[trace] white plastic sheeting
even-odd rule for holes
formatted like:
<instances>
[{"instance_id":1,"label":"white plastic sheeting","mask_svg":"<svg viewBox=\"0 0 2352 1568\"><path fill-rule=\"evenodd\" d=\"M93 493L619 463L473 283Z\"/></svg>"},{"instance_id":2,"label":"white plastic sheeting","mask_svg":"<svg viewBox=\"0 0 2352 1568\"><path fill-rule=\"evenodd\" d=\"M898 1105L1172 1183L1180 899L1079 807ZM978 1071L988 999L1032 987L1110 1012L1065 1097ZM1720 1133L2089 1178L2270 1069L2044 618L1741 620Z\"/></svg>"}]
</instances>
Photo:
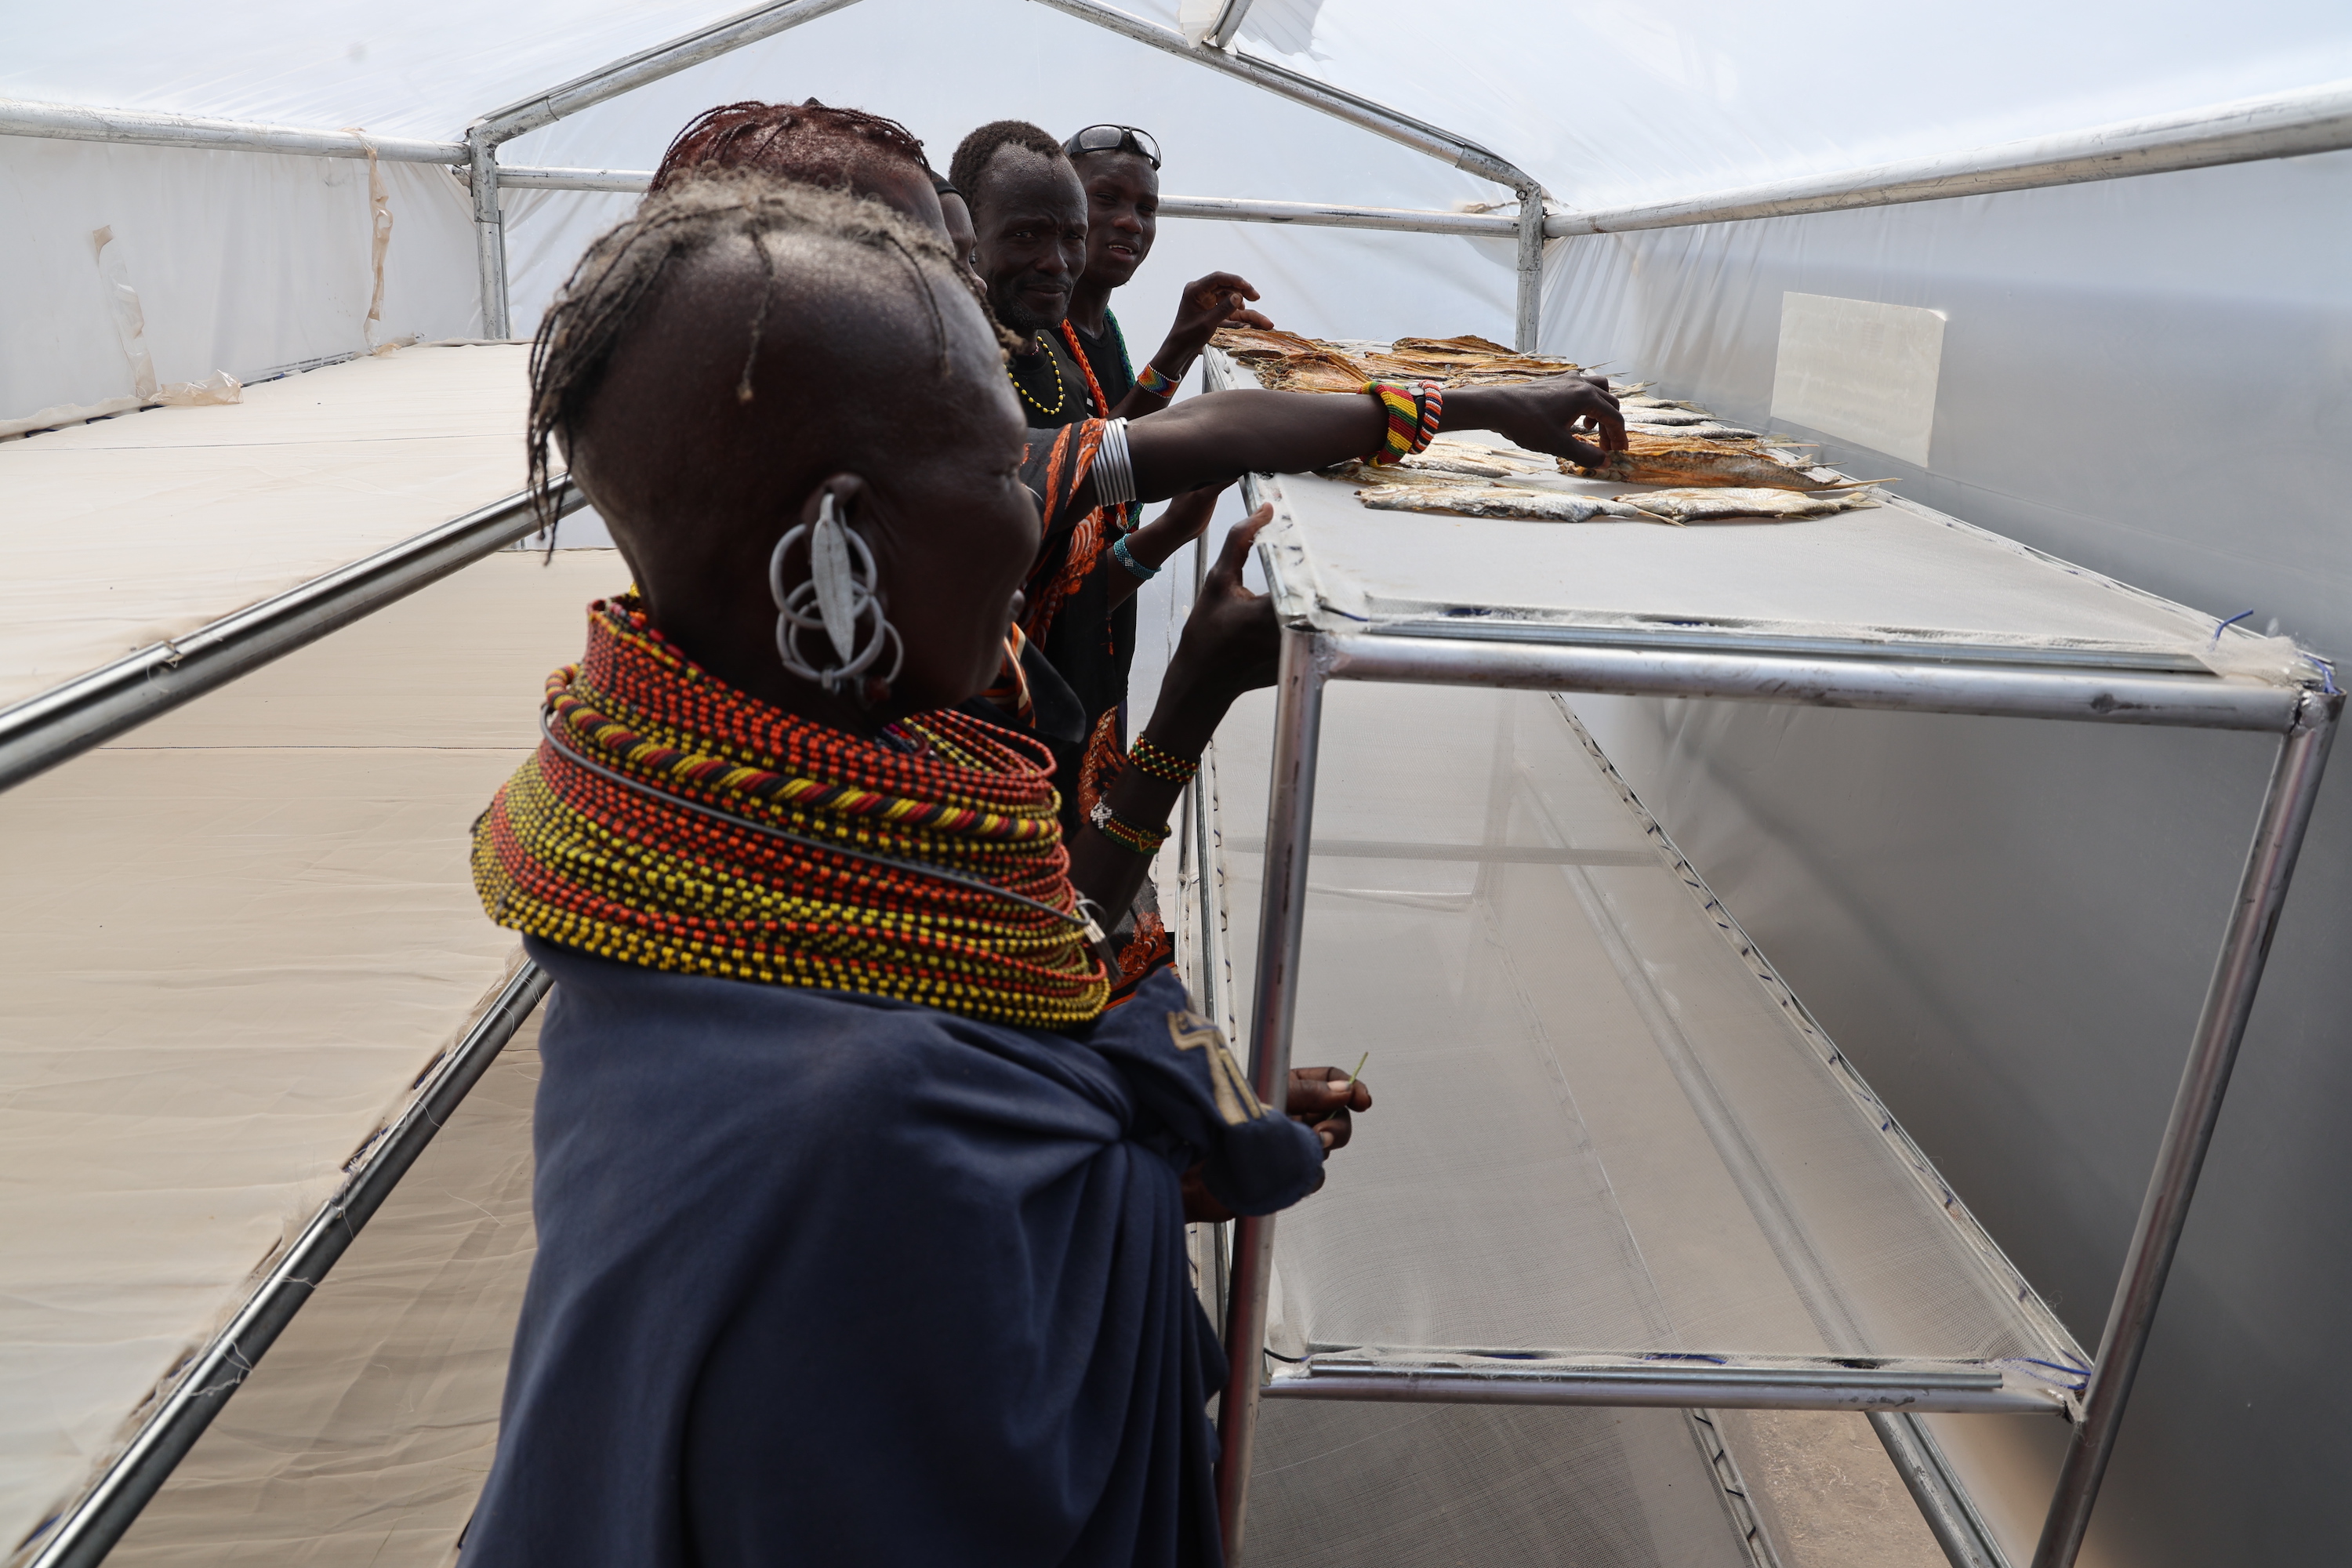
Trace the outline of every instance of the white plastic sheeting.
<instances>
[{"instance_id":1,"label":"white plastic sheeting","mask_svg":"<svg viewBox=\"0 0 2352 1568\"><path fill-rule=\"evenodd\" d=\"M139 300L156 378L163 384L199 381L221 370L251 381L288 366L393 342L469 337L478 331L479 302L470 271L471 209L461 184L444 169L378 161L394 226L384 255L382 323L370 342L367 318L375 289L368 163L0 137L0 209L16 215L0 227L0 289L8 298L0 374L0 431L52 409L51 420L135 394L134 372L110 317L91 237L106 228Z\"/></svg>"},{"instance_id":2,"label":"white plastic sheeting","mask_svg":"<svg viewBox=\"0 0 2352 1568\"><path fill-rule=\"evenodd\" d=\"M283 1334L107 1560L115 1568L231 1568L261 1561L307 1568L446 1568L492 1462L506 1364L533 1252L531 1108L539 1074L537 1015L525 1023Z\"/></svg>"},{"instance_id":3,"label":"white plastic sheeting","mask_svg":"<svg viewBox=\"0 0 2352 1568\"><path fill-rule=\"evenodd\" d=\"M503 553L0 797L0 836L11 869L0 927L11 963L0 1009L0 1217L8 1285L0 1304L0 1531L11 1547L109 1457L143 1398L245 1300L263 1258L319 1210L352 1157L514 960L513 938L482 919L466 868L467 826L533 742L532 714L546 672L578 654L585 602L620 586L616 555L581 550L553 560Z\"/></svg>"},{"instance_id":4,"label":"white plastic sheeting","mask_svg":"<svg viewBox=\"0 0 2352 1568\"><path fill-rule=\"evenodd\" d=\"M1543 343L1752 422L1768 419L1787 292L1942 310L1947 318L1927 469L1833 440L1829 456L1904 477L1909 497L2215 616L2250 609L2325 652L2352 649L2342 352L2352 332L2352 153L2038 192L1552 244ZM2262 744L2241 737L2101 733L2023 722L1601 702L1583 705L1614 757L2080 1335L2096 1332L2260 783ZM1599 0L1423 7L1389 0L1257 0L1240 42L1491 145L1575 207L1663 198L2077 126L2352 76L2352 22L2317 0L2239 7L1987 5L1630 8ZM2315 1355L2352 1282L2352 1258L2277 1216L2340 1215L2352 1197L2352 1156L2326 1111L2352 1094L2340 1037L2352 976L2328 957L2352 915L2341 782L2322 810L2092 1546L2157 1564L2340 1557L2352 1537L2331 1497L2352 1445L2330 1410L2352 1396L2352 1376ZM815 95L903 116L942 155L965 128L997 115L1146 123L1170 145L1170 191L1443 207L1502 193L1387 142L1014 0L870 1L509 145L509 161L646 167L692 111L731 97ZM141 4L11 16L0 93L445 138L482 111L725 13L709 3L183 6ZM1122 311L1135 338L1153 335L1181 279L1217 265L1252 274L1279 322L1331 336L1509 330L1509 252L1501 243L1173 222ZM273 253L339 258L302 277L248 268L152 282L133 265L153 340L199 345L158 365L168 381L362 347L367 228L360 164L339 165L355 186L324 202L163 206L196 257L254 235ZM0 138L1 420L129 389L87 246L101 223L131 236L141 215L79 206L21 174L48 154ZM415 264L438 314L386 310L388 333L462 334L474 295L462 205L413 220L404 190L446 175L394 170L392 272ZM620 199L538 192L509 199L519 329ZM159 204L209 153L88 148ZM289 327L331 271L346 304L315 331ZM1173 0L1130 2L1172 26Z\"/></svg>"},{"instance_id":5,"label":"white plastic sheeting","mask_svg":"<svg viewBox=\"0 0 2352 1568\"><path fill-rule=\"evenodd\" d=\"M415 348L352 361L250 388L237 405L163 409L48 432L0 447L0 545L14 567L0 587L0 707L21 701L138 648L185 633L524 489L521 434L528 387L525 349L499 346Z\"/></svg>"}]
</instances>

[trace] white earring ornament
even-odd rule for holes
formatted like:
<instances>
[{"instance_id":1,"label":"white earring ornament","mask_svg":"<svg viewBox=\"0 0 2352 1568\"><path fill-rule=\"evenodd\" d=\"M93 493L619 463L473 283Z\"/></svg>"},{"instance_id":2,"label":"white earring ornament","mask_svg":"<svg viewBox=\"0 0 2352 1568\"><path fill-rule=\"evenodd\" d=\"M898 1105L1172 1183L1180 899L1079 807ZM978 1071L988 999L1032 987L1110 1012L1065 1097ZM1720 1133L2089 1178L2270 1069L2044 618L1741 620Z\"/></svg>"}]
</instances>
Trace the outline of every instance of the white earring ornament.
<instances>
[{"instance_id":1,"label":"white earring ornament","mask_svg":"<svg viewBox=\"0 0 2352 1568\"><path fill-rule=\"evenodd\" d=\"M875 592L879 574L873 554L863 539L841 521L835 494L824 494L815 525L797 524L782 538L770 558L771 592L779 611L775 637L780 659L787 670L837 695L845 689L863 703L880 700L867 690L877 680L885 693L899 673L905 653L898 634L883 615ZM809 543L810 576L788 590L783 576L787 553L804 537ZM834 660L820 667L806 660L796 647L799 634L822 630ZM887 673L866 676L887 647L892 658ZM871 611L872 632L861 639L859 626Z\"/></svg>"}]
</instances>

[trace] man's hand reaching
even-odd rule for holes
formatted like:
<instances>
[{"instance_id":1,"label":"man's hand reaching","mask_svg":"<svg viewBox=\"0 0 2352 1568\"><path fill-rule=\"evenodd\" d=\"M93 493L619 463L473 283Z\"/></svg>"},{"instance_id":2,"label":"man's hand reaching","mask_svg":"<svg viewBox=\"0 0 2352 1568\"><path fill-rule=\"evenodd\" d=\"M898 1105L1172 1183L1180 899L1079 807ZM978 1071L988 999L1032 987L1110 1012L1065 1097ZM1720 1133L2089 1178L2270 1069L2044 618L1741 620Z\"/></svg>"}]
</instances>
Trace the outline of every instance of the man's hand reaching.
<instances>
[{"instance_id":1,"label":"man's hand reaching","mask_svg":"<svg viewBox=\"0 0 2352 1568\"><path fill-rule=\"evenodd\" d=\"M1247 302L1260 300L1260 293L1244 278L1228 272L1216 272L1186 284L1167 340L1168 347L1187 349L1196 355L1221 326L1234 324L1270 329L1273 323L1260 312L1247 309Z\"/></svg>"},{"instance_id":2,"label":"man's hand reaching","mask_svg":"<svg viewBox=\"0 0 2352 1568\"><path fill-rule=\"evenodd\" d=\"M1627 449L1624 421L1605 378L1568 374L1512 386L1457 389L1446 395L1444 426L1448 429L1488 429L1503 435L1522 447L1564 458L1583 467L1605 467L1609 454Z\"/></svg>"}]
</instances>

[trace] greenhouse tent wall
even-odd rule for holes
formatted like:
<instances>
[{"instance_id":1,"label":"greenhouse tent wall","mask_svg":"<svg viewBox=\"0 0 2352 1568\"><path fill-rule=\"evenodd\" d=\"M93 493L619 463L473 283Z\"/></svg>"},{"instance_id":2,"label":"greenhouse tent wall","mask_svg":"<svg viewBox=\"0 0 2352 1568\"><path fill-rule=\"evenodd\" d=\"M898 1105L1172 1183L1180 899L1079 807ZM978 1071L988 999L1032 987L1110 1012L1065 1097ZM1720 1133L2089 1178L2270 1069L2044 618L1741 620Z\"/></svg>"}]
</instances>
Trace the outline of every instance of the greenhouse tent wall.
<instances>
[{"instance_id":1,"label":"greenhouse tent wall","mask_svg":"<svg viewBox=\"0 0 2352 1568\"><path fill-rule=\"evenodd\" d=\"M1898 479L1913 498L2226 618L2246 612L2325 654L2352 647L2345 508L2352 319L2352 152L1896 206L1555 240L1547 247L1542 347L1823 444L1829 459ZM2229 737L1705 704L1591 700L1579 705L1620 766L2079 1338L2095 1342L2265 763ZM1534 174L1564 213L1701 195L2319 85L2352 77L2352 31L2335 6L2259 5L2217 29L2208 10L2026 6L1636 12L1601 4L1414 7L1381 0L1257 0L1238 45L1475 140ZM2319 1561L2352 1546L2332 1495L2352 1456L2335 1415L2352 1377L2314 1352L2352 1279L2334 1236L2352 1198L2352 1158L2332 1123L2352 1072L2340 1048L2352 978L2330 952L2352 917L2345 784L2328 790L2086 1562ZM466 339L481 329L468 200L458 178L431 164L378 163L393 223L380 322L370 329L370 163L278 156L1 138L0 425L135 394L97 232L110 229L161 383L271 371L404 338ZM869 0L509 142L512 163L644 170L697 110L734 99L818 97L901 117L942 162L962 130L996 116L1145 123L1169 146L1169 192L1429 209L1510 202L1510 192L1334 120L1033 5ZM680 4L409 7L364 18L289 5L118 8L104 26L21 16L0 79L5 95L449 141L486 110L725 14ZM1120 311L1135 337L1155 331L1182 279L1222 267L1251 276L1280 325L1327 335L1511 331L1511 242L1174 220ZM1942 318L1924 461L1774 411L1790 294L1932 310ZM514 330L527 332L588 238L628 207L630 196L534 189L506 197ZM1173 26L1173 5L1129 7Z\"/></svg>"}]
</instances>

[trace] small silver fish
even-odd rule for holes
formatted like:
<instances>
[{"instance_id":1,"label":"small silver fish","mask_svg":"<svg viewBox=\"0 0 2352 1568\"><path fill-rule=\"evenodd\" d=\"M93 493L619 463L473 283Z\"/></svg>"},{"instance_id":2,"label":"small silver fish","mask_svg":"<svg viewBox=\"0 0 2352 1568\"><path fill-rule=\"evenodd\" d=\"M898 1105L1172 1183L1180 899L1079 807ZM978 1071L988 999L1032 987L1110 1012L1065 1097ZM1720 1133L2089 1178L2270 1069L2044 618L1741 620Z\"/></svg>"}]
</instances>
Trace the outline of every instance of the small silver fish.
<instances>
[{"instance_id":1,"label":"small silver fish","mask_svg":"<svg viewBox=\"0 0 2352 1568\"><path fill-rule=\"evenodd\" d=\"M1623 499L1658 515L1680 522L1753 518L1785 521L1821 517L1879 503L1874 494L1867 490L1849 490L1832 495L1814 496L1783 489L1710 487L1637 492Z\"/></svg>"},{"instance_id":2,"label":"small silver fish","mask_svg":"<svg viewBox=\"0 0 2352 1568\"><path fill-rule=\"evenodd\" d=\"M1759 438L1759 433L1753 430L1727 425L1708 418L1677 422L1658 422L1638 413L1626 416L1627 430L1647 430L1659 435L1706 439L1730 439L1751 440Z\"/></svg>"},{"instance_id":3,"label":"small silver fish","mask_svg":"<svg viewBox=\"0 0 2352 1568\"><path fill-rule=\"evenodd\" d=\"M1370 510L1425 512L1473 517L1560 522L1582 522L1597 519L1658 523L1675 520L1643 510L1618 500L1564 491L1538 490L1503 485L1464 485L1449 486L1376 487L1357 490L1358 500Z\"/></svg>"}]
</instances>

